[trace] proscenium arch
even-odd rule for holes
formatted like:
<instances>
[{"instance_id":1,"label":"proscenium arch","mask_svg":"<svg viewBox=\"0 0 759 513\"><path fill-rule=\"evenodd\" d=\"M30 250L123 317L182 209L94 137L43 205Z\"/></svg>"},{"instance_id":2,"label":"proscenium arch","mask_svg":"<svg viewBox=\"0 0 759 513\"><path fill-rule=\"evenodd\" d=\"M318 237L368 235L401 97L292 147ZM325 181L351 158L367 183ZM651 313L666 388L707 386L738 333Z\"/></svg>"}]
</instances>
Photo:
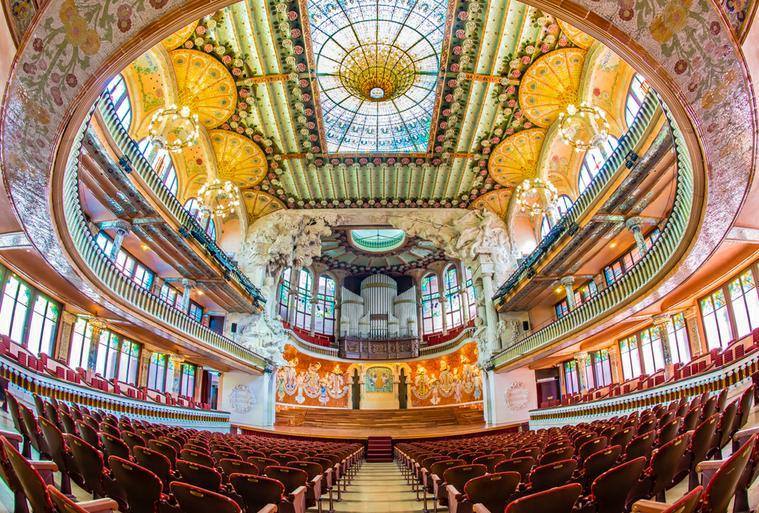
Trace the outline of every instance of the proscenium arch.
<instances>
[{"instance_id":1,"label":"proscenium arch","mask_svg":"<svg viewBox=\"0 0 759 513\"><path fill-rule=\"evenodd\" d=\"M19 46L4 98L0 140L3 177L14 210L32 244L57 272L97 303L135 320L128 305L119 305L92 285L92 273L82 266L66 230L61 200L63 172L73 137L105 82L147 49L186 24L235 2L228 0L210 1L148 0L125 33L110 25L87 26L97 37L99 44L87 44L88 60L75 59L84 55L84 47L65 40L64 24L58 17L65 0L50 0L39 13ZM693 64L661 56L660 45L649 32L655 13L621 19L618 2L585 0L559 4L553 0L527 0L529 4L562 18L604 42L648 79L670 107L683 132L696 171L694 212L686 236L693 239L671 263L689 251L676 272L671 270L647 298L648 303L670 291L690 275L711 254L724 237L744 201L753 177L757 135L753 96L743 56L726 21L714 0L697 0L686 13L686 27L718 57L720 66L706 66L693 70ZM42 56L48 69L70 63L75 85L55 84L37 67ZM115 15L116 5L95 0L82 0L76 5ZM720 85L706 91L693 86L697 73L705 84L711 79ZM707 188L702 154L709 165L709 183ZM39 202L40 190L45 190L47 202Z\"/></svg>"}]
</instances>

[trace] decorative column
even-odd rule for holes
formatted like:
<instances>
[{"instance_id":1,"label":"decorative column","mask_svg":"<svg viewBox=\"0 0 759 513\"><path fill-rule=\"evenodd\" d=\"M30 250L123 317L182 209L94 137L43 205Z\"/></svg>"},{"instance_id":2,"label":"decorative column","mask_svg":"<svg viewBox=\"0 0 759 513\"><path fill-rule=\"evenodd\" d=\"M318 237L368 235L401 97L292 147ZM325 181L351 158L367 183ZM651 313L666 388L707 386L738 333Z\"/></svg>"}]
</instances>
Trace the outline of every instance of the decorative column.
<instances>
[{"instance_id":1,"label":"decorative column","mask_svg":"<svg viewBox=\"0 0 759 513\"><path fill-rule=\"evenodd\" d=\"M653 323L658 329L662 346L662 353L664 361L665 378L668 380L673 374L673 366L668 327L670 320L670 316L667 314L653 316Z\"/></svg>"},{"instance_id":2,"label":"decorative column","mask_svg":"<svg viewBox=\"0 0 759 513\"><path fill-rule=\"evenodd\" d=\"M342 293L342 278L339 276L337 276L335 287L335 307L334 319L335 324L333 332L334 332L335 340L336 341L340 338L341 334L341 315Z\"/></svg>"},{"instance_id":3,"label":"decorative column","mask_svg":"<svg viewBox=\"0 0 759 513\"><path fill-rule=\"evenodd\" d=\"M311 336L315 335L316 310L318 287L318 283L319 275L314 271L311 287L309 304L309 308L311 315L311 319L309 329Z\"/></svg>"},{"instance_id":4,"label":"decorative column","mask_svg":"<svg viewBox=\"0 0 759 513\"><path fill-rule=\"evenodd\" d=\"M417 317L416 321L417 331L417 337L421 342L423 339L423 320L422 305L421 282L421 275L417 273L414 277L414 283L416 298L416 303Z\"/></svg>"},{"instance_id":5,"label":"decorative column","mask_svg":"<svg viewBox=\"0 0 759 513\"><path fill-rule=\"evenodd\" d=\"M580 352L575 355L575 359L577 363L578 369L577 376L578 374L578 383L581 394L587 391L587 386L585 373L586 369L586 361L588 357L588 352Z\"/></svg>"},{"instance_id":6,"label":"decorative column","mask_svg":"<svg viewBox=\"0 0 759 513\"><path fill-rule=\"evenodd\" d=\"M298 290L300 274L300 267L294 267L291 272L290 287L288 301L287 319L285 319L286 323L293 327L296 314L296 306L298 295Z\"/></svg>"},{"instance_id":7,"label":"decorative column","mask_svg":"<svg viewBox=\"0 0 759 513\"><path fill-rule=\"evenodd\" d=\"M699 327L699 310L697 306L691 306L683 312L685 318L692 359L709 351L706 345L705 339L701 337Z\"/></svg>"},{"instance_id":8,"label":"decorative column","mask_svg":"<svg viewBox=\"0 0 759 513\"><path fill-rule=\"evenodd\" d=\"M201 397L202 393L203 377L203 366L197 364L195 372L195 379L193 397L191 398L197 403L203 402Z\"/></svg>"},{"instance_id":9,"label":"decorative column","mask_svg":"<svg viewBox=\"0 0 759 513\"><path fill-rule=\"evenodd\" d=\"M439 301L441 309L442 320L443 328L443 334L447 334L449 330L447 318L448 305L447 304L448 302L443 291L439 292Z\"/></svg>"},{"instance_id":10,"label":"decorative column","mask_svg":"<svg viewBox=\"0 0 759 513\"><path fill-rule=\"evenodd\" d=\"M57 335L53 357L54 358L60 361L68 362L69 348L74 326L77 321L77 316L73 313L69 312L64 309L61 313L60 322L60 327Z\"/></svg>"},{"instance_id":11,"label":"decorative column","mask_svg":"<svg viewBox=\"0 0 759 513\"><path fill-rule=\"evenodd\" d=\"M195 282L191 280L187 279L182 279L181 284L183 287L183 291L181 301L181 308L184 313L187 314L189 310L192 289L195 287Z\"/></svg>"},{"instance_id":12,"label":"decorative column","mask_svg":"<svg viewBox=\"0 0 759 513\"><path fill-rule=\"evenodd\" d=\"M638 251L641 256L647 251L647 247L644 235L643 235L641 227L642 221L639 217L632 217L625 220L625 225L631 232L635 240Z\"/></svg>"},{"instance_id":13,"label":"decorative column","mask_svg":"<svg viewBox=\"0 0 759 513\"><path fill-rule=\"evenodd\" d=\"M98 348L100 343L100 339L104 331L107 327L106 323L101 319L94 317L88 321L92 328L91 340L87 362L87 369L93 371L96 369Z\"/></svg>"},{"instance_id":14,"label":"decorative column","mask_svg":"<svg viewBox=\"0 0 759 513\"><path fill-rule=\"evenodd\" d=\"M573 287L575 281L574 276L566 276L561 278L560 282L563 287L565 291L568 308L571 311L576 307L574 290Z\"/></svg>"},{"instance_id":15,"label":"decorative column","mask_svg":"<svg viewBox=\"0 0 759 513\"><path fill-rule=\"evenodd\" d=\"M609 354L609 361L611 370L612 378L612 383L622 383L624 380L622 376L621 361L618 344L616 343L607 349Z\"/></svg>"},{"instance_id":16,"label":"decorative column","mask_svg":"<svg viewBox=\"0 0 759 513\"><path fill-rule=\"evenodd\" d=\"M124 220L118 219L116 220L104 222L99 224L99 228L102 230L106 230L110 229L114 230L113 244L108 255L111 260L115 260L119 253L122 246L124 237L131 231L131 224Z\"/></svg>"},{"instance_id":17,"label":"decorative column","mask_svg":"<svg viewBox=\"0 0 759 513\"><path fill-rule=\"evenodd\" d=\"M171 379L171 383L166 382L166 390L170 392L175 397L179 396L180 389L181 365L184 360L181 356L171 354L173 355L169 355L169 369L167 373L167 382L169 377Z\"/></svg>"},{"instance_id":18,"label":"decorative column","mask_svg":"<svg viewBox=\"0 0 759 513\"><path fill-rule=\"evenodd\" d=\"M149 365L154 351L143 346L141 350L138 373L137 387L146 387L148 383L149 373Z\"/></svg>"},{"instance_id":19,"label":"decorative column","mask_svg":"<svg viewBox=\"0 0 759 513\"><path fill-rule=\"evenodd\" d=\"M482 262L481 267L481 274L483 298L484 300L486 328L486 337L491 347L489 348L491 351L496 349L494 345L498 343L499 338L497 330L498 324L498 315L492 300L494 293L493 279L494 271L494 265L490 262Z\"/></svg>"}]
</instances>

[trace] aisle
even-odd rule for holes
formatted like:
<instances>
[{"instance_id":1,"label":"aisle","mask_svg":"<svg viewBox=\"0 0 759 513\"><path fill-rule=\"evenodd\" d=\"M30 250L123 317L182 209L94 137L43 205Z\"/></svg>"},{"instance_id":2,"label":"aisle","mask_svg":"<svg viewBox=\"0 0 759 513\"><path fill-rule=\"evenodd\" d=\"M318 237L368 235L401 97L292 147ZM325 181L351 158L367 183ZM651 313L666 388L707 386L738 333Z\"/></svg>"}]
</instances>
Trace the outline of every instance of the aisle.
<instances>
[{"instance_id":1,"label":"aisle","mask_svg":"<svg viewBox=\"0 0 759 513\"><path fill-rule=\"evenodd\" d=\"M342 501L335 503L335 511L341 513L419 513L422 509L422 503L417 501L410 487L403 478L396 464L391 462L385 463L369 463L365 462L351 484L343 494Z\"/></svg>"}]
</instances>

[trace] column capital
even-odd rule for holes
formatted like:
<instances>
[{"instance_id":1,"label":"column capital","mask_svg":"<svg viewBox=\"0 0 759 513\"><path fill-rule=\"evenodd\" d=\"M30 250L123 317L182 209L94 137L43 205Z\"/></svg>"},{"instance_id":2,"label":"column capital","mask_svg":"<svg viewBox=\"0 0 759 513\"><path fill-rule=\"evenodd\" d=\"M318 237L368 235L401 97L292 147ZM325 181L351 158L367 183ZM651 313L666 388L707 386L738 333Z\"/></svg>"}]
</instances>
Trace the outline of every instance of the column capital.
<instances>
[{"instance_id":1,"label":"column capital","mask_svg":"<svg viewBox=\"0 0 759 513\"><path fill-rule=\"evenodd\" d=\"M106 230L110 229L115 230L123 235L131 231L132 226L130 222L122 219L114 219L116 220L105 221L98 224L98 227L102 230Z\"/></svg>"},{"instance_id":2,"label":"column capital","mask_svg":"<svg viewBox=\"0 0 759 513\"><path fill-rule=\"evenodd\" d=\"M658 327L667 325L671 320L671 314L667 313L663 313L661 314L657 314L652 317L653 325Z\"/></svg>"},{"instance_id":3,"label":"column capital","mask_svg":"<svg viewBox=\"0 0 759 513\"><path fill-rule=\"evenodd\" d=\"M575 354L574 357L578 362L584 363L589 357L589 353L585 351L582 351Z\"/></svg>"},{"instance_id":4,"label":"column capital","mask_svg":"<svg viewBox=\"0 0 759 513\"><path fill-rule=\"evenodd\" d=\"M643 220L637 216L626 218L625 222L625 226L632 231L641 229L641 225L643 224Z\"/></svg>"},{"instance_id":5,"label":"column capital","mask_svg":"<svg viewBox=\"0 0 759 513\"><path fill-rule=\"evenodd\" d=\"M181 285L184 287L194 288L197 284L196 281L190 279L184 278L183 277L180 281Z\"/></svg>"},{"instance_id":6,"label":"column capital","mask_svg":"<svg viewBox=\"0 0 759 513\"><path fill-rule=\"evenodd\" d=\"M570 286L574 285L575 281L575 277L570 275L571 276L565 276L560 279L560 284L564 286Z\"/></svg>"},{"instance_id":7,"label":"column capital","mask_svg":"<svg viewBox=\"0 0 759 513\"><path fill-rule=\"evenodd\" d=\"M694 305L687 308L683 311L683 314L686 320L692 320L696 319L699 315L699 311L698 306Z\"/></svg>"}]
</instances>

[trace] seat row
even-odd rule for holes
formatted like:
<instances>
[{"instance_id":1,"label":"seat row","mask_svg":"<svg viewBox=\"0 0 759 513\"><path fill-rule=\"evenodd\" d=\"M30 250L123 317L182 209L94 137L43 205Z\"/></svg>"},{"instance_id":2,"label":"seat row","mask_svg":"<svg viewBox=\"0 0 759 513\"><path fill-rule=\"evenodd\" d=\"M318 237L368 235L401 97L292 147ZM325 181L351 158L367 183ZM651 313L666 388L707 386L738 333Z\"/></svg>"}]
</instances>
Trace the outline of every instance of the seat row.
<instances>
[{"instance_id":1,"label":"seat row","mask_svg":"<svg viewBox=\"0 0 759 513\"><path fill-rule=\"evenodd\" d=\"M573 497L570 507L585 513L617 513L630 510L641 500L654 499L663 504L666 491L687 477L689 491L699 497L701 512L725 512L715 505L715 494L736 496L734 512L747 511L747 487L757 472L757 457L754 438L755 428L744 429L748 421L754 395L752 384L728 404L726 390L717 395L703 394L689 401L681 400L624 416L585 424L529 432L502 434L443 441L400 444L396 447L396 458L410 484L424 503L425 513L430 496L435 510L446 505L451 513L469 513L479 503L479 511L502 511L508 506L534 496L543 497L550 490L562 497ZM734 453L727 468L721 460L723 450L732 440ZM704 489L699 486L699 472L702 476ZM737 478L733 484L729 477ZM549 499L557 504L562 501Z\"/></svg>"},{"instance_id":2,"label":"seat row","mask_svg":"<svg viewBox=\"0 0 759 513\"><path fill-rule=\"evenodd\" d=\"M58 505L56 492L49 489L54 471L60 471L60 482L56 489L65 497L71 495L72 481L92 496L94 503L76 506L91 511L119 510L126 513L189 512L207 513L217 508L221 513L248 513L280 511L302 513L309 507L317 507L321 513L323 499L329 499L329 511L333 511L333 491L338 502L363 458L363 447L353 444L315 441L302 441L206 432L139 421L76 405L35 397L36 413L9 392L8 408L18 433L5 432L0 449L0 464L4 480L16 496L16 513L27 513L27 497L34 513L69 512L74 511ZM29 461L32 453L38 454L43 462ZM43 497L38 504L29 499L32 495Z\"/></svg>"}]
</instances>

